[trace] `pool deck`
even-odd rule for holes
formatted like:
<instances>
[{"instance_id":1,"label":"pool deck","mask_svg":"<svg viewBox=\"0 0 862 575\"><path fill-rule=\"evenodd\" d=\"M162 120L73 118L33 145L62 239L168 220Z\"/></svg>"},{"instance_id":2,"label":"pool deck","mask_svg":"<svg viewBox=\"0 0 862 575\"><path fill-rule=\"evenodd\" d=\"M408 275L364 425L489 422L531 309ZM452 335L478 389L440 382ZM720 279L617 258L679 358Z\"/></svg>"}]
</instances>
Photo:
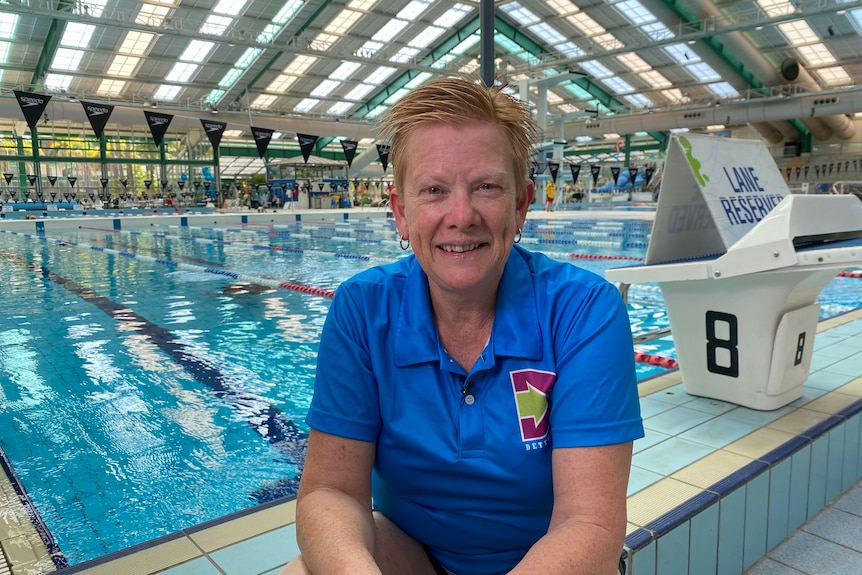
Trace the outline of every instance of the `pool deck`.
<instances>
[{"instance_id":1,"label":"pool deck","mask_svg":"<svg viewBox=\"0 0 862 575\"><path fill-rule=\"evenodd\" d=\"M626 550L630 575L716 574L789 575L828 573L862 573L862 547L858 535L862 527L862 331L862 308L819 323L810 371L803 397L775 411L759 411L687 394L679 370L640 383L639 389L647 436L636 442L629 486ZM294 501L279 501L256 507L88 562L63 569L59 573L95 575L274 575L295 554ZM27 516L11 483L0 473L0 548L7 559L0 555L0 573L39 575L56 570L49 554ZM650 218L651 213L608 211L531 211L530 218ZM312 214L330 217L345 210L312 210Z\"/></svg>"}]
</instances>

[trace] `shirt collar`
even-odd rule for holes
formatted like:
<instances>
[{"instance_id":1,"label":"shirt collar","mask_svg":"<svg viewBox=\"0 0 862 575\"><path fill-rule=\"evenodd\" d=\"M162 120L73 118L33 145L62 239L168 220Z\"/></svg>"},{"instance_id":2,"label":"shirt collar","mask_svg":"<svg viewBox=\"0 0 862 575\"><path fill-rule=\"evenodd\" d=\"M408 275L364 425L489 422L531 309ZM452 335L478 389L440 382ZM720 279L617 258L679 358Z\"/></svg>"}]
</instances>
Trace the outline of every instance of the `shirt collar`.
<instances>
[{"instance_id":1,"label":"shirt collar","mask_svg":"<svg viewBox=\"0 0 862 575\"><path fill-rule=\"evenodd\" d=\"M484 358L492 363L494 356L498 355L536 359L541 357L542 344L538 318L537 303L532 273L525 259L527 252L520 247L513 247L506 264L501 280L491 338L486 351L491 357ZM410 268L406 278L396 330L396 340L394 348L394 359L396 366L401 367L420 363L440 361L439 339L433 319L427 277L415 257L411 256Z\"/></svg>"}]
</instances>

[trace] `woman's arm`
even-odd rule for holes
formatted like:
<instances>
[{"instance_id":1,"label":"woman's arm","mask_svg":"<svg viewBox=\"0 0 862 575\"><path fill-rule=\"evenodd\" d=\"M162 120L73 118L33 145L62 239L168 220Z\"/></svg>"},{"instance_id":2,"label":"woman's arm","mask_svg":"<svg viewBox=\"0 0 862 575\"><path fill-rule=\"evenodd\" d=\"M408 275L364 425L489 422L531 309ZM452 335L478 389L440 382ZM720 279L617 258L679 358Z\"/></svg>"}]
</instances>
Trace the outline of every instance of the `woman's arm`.
<instances>
[{"instance_id":1,"label":"woman's arm","mask_svg":"<svg viewBox=\"0 0 862 575\"><path fill-rule=\"evenodd\" d=\"M632 442L622 444L592 447L556 448L553 453L554 508L548 532L531 549L520 563L511 571L509 575L614 575L618 573L618 564L624 542L626 525L626 495L632 455Z\"/></svg>"},{"instance_id":2,"label":"woman's arm","mask_svg":"<svg viewBox=\"0 0 862 575\"><path fill-rule=\"evenodd\" d=\"M375 453L375 443L347 439L311 429L307 454L297 498L297 539L305 564L314 575L338 574L379 575L380 571L373 558L375 530L371 504L371 474Z\"/></svg>"}]
</instances>

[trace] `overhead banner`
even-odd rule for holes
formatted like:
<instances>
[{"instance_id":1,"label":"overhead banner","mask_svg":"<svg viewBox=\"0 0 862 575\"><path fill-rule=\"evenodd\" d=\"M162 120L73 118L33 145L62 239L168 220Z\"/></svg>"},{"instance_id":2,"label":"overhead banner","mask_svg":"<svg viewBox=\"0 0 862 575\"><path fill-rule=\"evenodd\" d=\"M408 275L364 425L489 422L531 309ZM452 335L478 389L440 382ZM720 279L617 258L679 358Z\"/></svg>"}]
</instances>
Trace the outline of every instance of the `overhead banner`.
<instances>
[{"instance_id":1,"label":"overhead banner","mask_svg":"<svg viewBox=\"0 0 862 575\"><path fill-rule=\"evenodd\" d=\"M113 105L91 103L82 101L81 103L84 109L86 115L94 132L97 137L101 136L108 121L114 109Z\"/></svg>"},{"instance_id":2,"label":"overhead banner","mask_svg":"<svg viewBox=\"0 0 862 575\"><path fill-rule=\"evenodd\" d=\"M200 121L205 132L214 149L218 148L227 124L226 122L221 122L202 119Z\"/></svg>"},{"instance_id":3,"label":"overhead banner","mask_svg":"<svg viewBox=\"0 0 862 575\"><path fill-rule=\"evenodd\" d=\"M358 146L358 142L353 140L342 139L341 142L342 147L348 166L348 168L352 167L352 162L355 156L356 151Z\"/></svg>"},{"instance_id":4,"label":"overhead banner","mask_svg":"<svg viewBox=\"0 0 862 575\"><path fill-rule=\"evenodd\" d=\"M597 164L593 164L595 165L591 165L591 173L593 181L593 182L594 187L597 183L601 170L601 165Z\"/></svg>"},{"instance_id":5,"label":"overhead banner","mask_svg":"<svg viewBox=\"0 0 862 575\"><path fill-rule=\"evenodd\" d=\"M376 146L379 158L382 165L384 173L386 172L388 165L388 160L391 146L387 145L377 144Z\"/></svg>"},{"instance_id":6,"label":"overhead banner","mask_svg":"<svg viewBox=\"0 0 862 575\"><path fill-rule=\"evenodd\" d=\"M160 146L170 124L174 116L172 115L156 112L148 111L144 111L147 122L156 145Z\"/></svg>"},{"instance_id":7,"label":"overhead banner","mask_svg":"<svg viewBox=\"0 0 862 575\"><path fill-rule=\"evenodd\" d=\"M258 151L259 157L263 158L274 133L274 130L270 129L253 127L252 125L251 130Z\"/></svg>"},{"instance_id":8,"label":"overhead banner","mask_svg":"<svg viewBox=\"0 0 862 575\"><path fill-rule=\"evenodd\" d=\"M552 181L556 182L557 177L560 165L559 162L553 161L548 161L547 163Z\"/></svg>"},{"instance_id":9,"label":"overhead banner","mask_svg":"<svg viewBox=\"0 0 862 575\"><path fill-rule=\"evenodd\" d=\"M307 163L313 149L318 139L318 136L297 133L297 138L304 161Z\"/></svg>"},{"instance_id":10,"label":"overhead banner","mask_svg":"<svg viewBox=\"0 0 862 575\"><path fill-rule=\"evenodd\" d=\"M576 184L578 179L581 168L581 164L571 164L570 167L571 172L573 180L573 183Z\"/></svg>"},{"instance_id":11,"label":"overhead banner","mask_svg":"<svg viewBox=\"0 0 862 575\"><path fill-rule=\"evenodd\" d=\"M610 168L613 181L615 185L618 183L618 180L620 172L620 168L616 166L613 166Z\"/></svg>"},{"instance_id":12,"label":"overhead banner","mask_svg":"<svg viewBox=\"0 0 862 575\"><path fill-rule=\"evenodd\" d=\"M15 90L14 93L17 101L27 123L31 130L36 126L52 96L48 96Z\"/></svg>"}]
</instances>

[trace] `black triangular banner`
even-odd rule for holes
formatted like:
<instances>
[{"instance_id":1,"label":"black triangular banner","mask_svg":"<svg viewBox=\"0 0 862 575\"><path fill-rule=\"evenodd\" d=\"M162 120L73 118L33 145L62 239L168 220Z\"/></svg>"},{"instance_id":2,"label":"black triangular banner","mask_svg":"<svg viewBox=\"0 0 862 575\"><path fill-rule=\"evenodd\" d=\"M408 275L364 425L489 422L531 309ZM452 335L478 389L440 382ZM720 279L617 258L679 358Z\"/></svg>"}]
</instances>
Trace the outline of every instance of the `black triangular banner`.
<instances>
[{"instance_id":1,"label":"black triangular banner","mask_svg":"<svg viewBox=\"0 0 862 575\"><path fill-rule=\"evenodd\" d=\"M570 167L571 172L573 180L573 184L575 185L577 184L577 180L581 169L581 165L579 164L571 164Z\"/></svg>"},{"instance_id":2,"label":"black triangular banner","mask_svg":"<svg viewBox=\"0 0 862 575\"><path fill-rule=\"evenodd\" d=\"M146 180L144 180L144 183L147 190L148 190L151 188L153 181L150 179Z\"/></svg>"},{"instance_id":3,"label":"black triangular banner","mask_svg":"<svg viewBox=\"0 0 862 575\"><path fill-rule=\"evenodd\" d=\"M617 184L620 171L620 168L617 166L613 166L609 169L611 170L612 178L613 180L615 185Z\"/></svg>"},{"instance_id":4,"label":"black triangular banner","mask_svg":"<svg viewBox=\"0 0 862 575\"><path fill-rule=\"evenodd\" d=\"M103 190L105 190L109 181L109 179L107 178L100 178L100 182Z\"/></svg>"},{"instance_id":5,"label":"black triangular banner","mask_svg":"<svg viewBox=\"0 0 862 575\"><path fill-rule=\"evenodd\" d=\"M128 179L121 179L120 182L123 187L123 188L127 188L128 183Z\"/></svg>"},{"instance_id":6,"label":"black triangular banner","mask_svg":"<svg viewBox=\"0 0 862 575\"><path fill-rule=\"evenodd\" d=\"M275 130L263 128L251 127L251 131L258 150L259 157L263 158L265 154L272 137Z\"/></svg>"},{"instance_id":7,"label":"black triangular banner","mask_svg":"<svg viewBox=\"0 0 862 575\"><path fill-rule=\"evenodd\" d=\"M14 177L14 173L4 172L3 175L7 185L11 183L11 182Z\"/></svg>"},{"instance_id":8,"label":"black triangular banner","mask_svg":"<svg viewBox=\"0 0 862 575\"><path fill-rule=\"evenodd\" d=\"M52 96L41 95L27 92L14 90L14 93L26 121L31 130L36 126Z\"/></svg>"},{"instance_id":9,"label":"black triangular banner","mask_svg":"<svg viewBox=\"0 0 862 575\"><path fill-rule=\"evenodd\" d=\"M30 185L35 185L36 179L37 181L37 176L32 174L29 174L26 176Z\"/></svg>"},{"instance_id":10,"label":"black triangular banner","mask_svg":"<svg viewBox=\"0 0 862 575\"><path fill-rule=\"evenodd\" d=\"M307 162L316 143L318 139L318 136L297 133L297 138L304 161Z\"/></svg>"},{"instance_id":11,"label":"black triangular banner","mask_svg":"<svg viewBox=\"0 0 862 575\"><path fill-rule=\"evenodd\" d=\"M213 148L218 148L227 124L226 122L221 122L209 120L201 119L201 123L204 130L210 141Z\"/></svg>"},{"instance_id":12,"label":"black triangular banner","mask_svg":"<svg viewBox=\"0 0 862 575\"><path fill-rule=\"evenodd\" d=\"M355 156L356 151L358 146L358 142L353 140L342 139L341 142L342 147L348 166L348 168L352 166L352 162Z\"/></svg>"},{"instance_id":13,"label":"black triangular banner","mask_svg":"<svg viewBox=\"0 0 862 575\"><path fill-rule=\"evenodd\" d=\"M67 179L70 186L70 187L74 188L77 178L76 176L68 176Z\"/></svg>"},{"instance_id":14,"label":"black triangular banner","mask_svg":"<svg viewBox=\"0 0 862 575\"><path fill-rule=\"evenodd\" d=\"M147 122L156 145L160 146L164 137L173 118L173 115L149 111L144 111Z\"/></svg>"},{"instance_id":15,"label":"black triangular banner","mask_svg":"<svg viewBox=\"0 0 862 575\"><path fill-rule=\"evenodd\" d=\"M547 163L551 177L551 181L556 182L557 177L560 165L559 162L553 161L548 161Z\"/></svg>"},{"instance_id":16,"label":"black triangular banner","mask_svg":"<svg viewBox=\"0 0 862 575\"><path fill-rule=\"evenodd\" d=\"M185 181L183 180L178 180L177 184L180 190L183 190L185 186Z\"/></svg>"},{"instance_id":17,"label":"black triangular banner","mask_svg":"<svg viewBox=\"0 0 862 575\"><path fill-rule=\"evenodd\" d=\"M55 185L57 180L57 176L48 175L47 178L52 187L53 186Z\"/></svg>"},{"instance_id":18,"label":"black triangular banner","mask_svg":"<svg viewBox=\"0 0 862 575\"><path fill-rule=\"evenodd\" d=\"M387 169L390 150L392 148L388 145L378 144L376 146L379 158L380 161L383 167L383 172L385 173Z\"/></svg>"},{"instance_id":19,"label":"black triangular banner","mask_svg":"<svg viewBox=\"0 0 862 575\"><path fill-rule=\"evenodd\" d=\"M593 180L593 185L596 185L601 171L601 165L595 164L591 166L591 173Z\"/></svg>"},{"instance_id":20,"label":"black triangular banner","mask_svg":"<svg viewBox=\"0 0 862 575\"><path fill-rule=\"evenodd\" d=\"M114 109L114 105L92 103L81 101L82 105L96 136L100 137Z\"/></svg>"},{"instance_id":21,"label":"black triangular banner","mask_svg":"<svg viewBox=\"0 0 862 575\"><path fill-rule=\"evenodd\" d=\"M631 185L634 186L636 178L636 176L638 172L638 168L634 167L630 168L629 167L629 171L630 181Z\"/></svg>"}]
</instances>

